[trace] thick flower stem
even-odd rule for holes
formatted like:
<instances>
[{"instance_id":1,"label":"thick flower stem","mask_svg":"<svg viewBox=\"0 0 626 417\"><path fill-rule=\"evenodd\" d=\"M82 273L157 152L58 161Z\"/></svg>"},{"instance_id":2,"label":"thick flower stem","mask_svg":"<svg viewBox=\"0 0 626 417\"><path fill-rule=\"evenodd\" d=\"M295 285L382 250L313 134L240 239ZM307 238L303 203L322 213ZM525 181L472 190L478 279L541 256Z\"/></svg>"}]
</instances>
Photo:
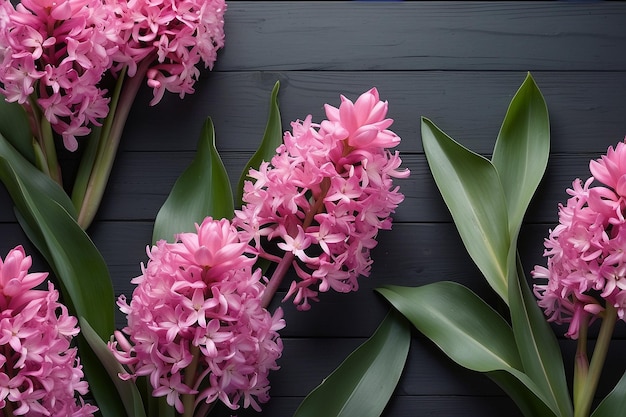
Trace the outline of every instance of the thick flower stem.
<instances>
[{"instance_id":1,"label":"thick flower stem","mask_svg":"<svg viewBox=\"0 0 626 417\"><path fill-rule=\"evenodd\" d=\"M277 266L265 289L261 301L262 308L267 308L276 293L281 282L292 263L295 257L294 253L290 252L285 254ZM321 212L324 200L330 187L330 182L329 178L323 178L321 185L321 190L320 194L311 206L310 210L306 214L302 227L304 229L308 228L312 223L315 215Z\"/></svg>"},{"instance_id":2,"label":"thick flower stem","mask_svg":"<svg viewBox=\"0 0 626 417\"><path fill-rule=\"evenodd\" d=\"M131 108L146 73L153 60L149 57L141 62L135 75L127 79L120 94L116 109L107 116L112 118L109 132L104 132L100 142L95 160L79 210L78 223L84 230L91 224L101 202L112 168L124 127Z\"/></svg>"},{"instance_id":3,"label":"thick flower stem","mask_svg":"<svg viewBox=\"0 0 626 417\"><path fill-rule=\"evenodd\" d=\"M585 390L586 381L589 371L589 363L587 351L589 316L585 313L581 320L577 345L577 349L575 357L573 387L574 404L579 403L579 398Z\"/></svg>"},{"instance_id":4,"label":"thick flower stem","mask_svg":"<svg viewBox=\"0 0 626 417\"><path fill-rule=\"evenodd\" d=\"M30 106L32 118L32 125L36 129L35 134L35 138L33 142L33 147L35 152L38 168L61 186L63 187L61 171L58 161L52 129L49 121L42 115L39 107L35 100L31 95L30 102Z\"/></svg>"},{"instance_id":5,"label":"thick flower stem","mask_svg":"<svg viewBox=\"0 0 626 417\"><path fill-rule=\"evenodd\" d=\"M593 353L587 377L583 384L584 385L579 397L575 400L574 409L574 417L588 417L599 380L605 361L615 325L617 320L617 313L615 307L608 303L604 312L601 327Z\"/></svg>"},{"instance_id":6,"label":"thick flower stem","mask_svg":"<svg viewBox=\"0 0 626 417\"><path fill-rule=\"evenodd\" d=\"M125 66L118 76L111 98L109 112L102 125L93 127L82 156L72 191L72 201L77 211L80 211L84 201L86 192L97 157L102 151L101 149L104 139L109 137L112 125L117 109L118 104L120 100L120 96L126 77L127 68Z\"/></svg>"},{"instance_id":7,"label":"thick flower stem","mask_svg":"<svg viewBox=\"0 0 626 417\"><path fill-rule=\"evenodd\" d=\"M277 266L264 291L261 301L261 305L263 308L267 308L272 300L274 295L277 291L280 284L286 273L289 269L295 257L294 252L286 253L280 262Z\"/></svg>"},{"instance_id":8,"label":"thick flower stem","mask_svg":"<svg viewBox=\"0 0 626 417\"><path fill-rule=\"evenodd\" d=\"M192 355L192 360L190 364L185 368L184 383L189 387L194 387L197 371L199 361L200 351L198 346L191 344L190 351ZM183 417L194 417L194 412L196 396L195 394L183 394L182 399L184 410Z\"/></svg>"}]
</instances>

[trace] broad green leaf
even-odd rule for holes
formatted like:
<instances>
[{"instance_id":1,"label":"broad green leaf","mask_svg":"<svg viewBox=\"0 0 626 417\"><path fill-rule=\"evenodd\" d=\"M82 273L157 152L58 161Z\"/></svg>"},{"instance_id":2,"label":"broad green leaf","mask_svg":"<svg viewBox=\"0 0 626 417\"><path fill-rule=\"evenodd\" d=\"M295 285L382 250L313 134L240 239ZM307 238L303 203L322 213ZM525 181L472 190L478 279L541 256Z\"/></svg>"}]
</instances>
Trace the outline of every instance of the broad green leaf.
<instances>
[{"instance_id":1,"label":"broad green leaf","mask_svg":"<svg viewBox=\"0 0 626 417\"><path fill-rule=\"evenodd\" d=\"M590 416L592 417L626 417L626 372L624 374L613 389L600 403Z\"/></svg>"},{"instance_id":2,"label":"broad green leaf","mask_svg":"<svg viewBox=\"0 0 626 417\"><path fill-rule=\"evenodd\" d=\"M141 396L134 382L130 380L122 380L118 375L126 371L108 348L106 344L96 333L86 320L79 317L81 334L93 352L98 358L103 367L102 372L97 375L99 389L92 391L96 397L97 402L104 417L121 417L124 410L127 417L146 417ZM102 395L103 392L107 392L108 398L99 398L98 395ZM93 386L95 377L89 378L89 383ZM123 404L123 410L120 410L120 404Z\"/></svg>"},{"instance_id":3,"label":"broad green leaf","mask_svg":"<svg viewBox=\"0 0 626 417\"><path fill-rule=\"evenodd\" d=\"M524 416L529 417L559 417L548 406L523 383L518 379L512 375L504 371L495 371L486 373L488 377L498 384L516 404Z\"/></svg>"},{"instance_id":4,"label":"broad green leaf","mask_svg":"<svg viewBox=\"0 0 626 417\"><path fill-rule=\"evenodd\" d=\"M533 380L551 402L551 407L559 410L559 416L566 417L573 415L572 402L568 390L561 351L555 336L527 283L523 269L514 247L512 247L511 262L511 273L509 285L509 297L511 320L516 343L523 363L525 373Z\"/></svg>"},{"instance_id":5,"label":"broad green leaf","mask_svg":"<svg viewBox=\"0 0 626 417\"><path fill-rule=\"evenodd\" d=\"M215 147L215 137L213 124L210 118L206 119L199 142L195 158L190 165L177 180L167 199L157 215L153 232L153 243L159 240L164 239L171 242L178 233L195 231L195 224L200 222L209 215L216 219L225 218L231 219L234 211L233 198L229 179L224 166Z\"/></svg>"},{"instance_id":6,"label":"broad green leaf","mask_svg":"<svg viewBox=\"0 0 626 417\"><path fill-rule=\"evenodd\" d=\"M510 241L505 198L497 171L490 161L460 145L434 125L430 120L422 118L421 132L424 149L431 172L445 202L452 215L455 224L469 254L491 286L506 303L507 297L507 272L506 265Z\"/></svg>"},{"instance_id":7,"label":"broad green leaf","mask_svg":"<svg viewBox=\"0 0 626 417\"><path fill-rule=\"evenodd\" d=\"M0 94L0 135L10 142L13 147L25 158L34 165L35 157L33 146L33 136L27 114L21 105L17 103L10 103L6 102L5 97Z\"/></svg>"},{"instance_id":8,"label":"broad green leaf","mask_svg":"<svg viewBox=\"0 0 626 417\"><path fill-rule=\"evenodd\" d=\"M547 107L542 95L530 74L528 74L525 80L513 98L510 104L499 133L494 150L492 161L499 174L507 201L510 234L514 239L519 232L524 215L545 171L547 165L550 147L550 127Z\"/></svg>"},{"instance_id":9,"label":"broad green leaf","mask_svg":"<svg viewBox=\"0 0 626 417\"><path fill-rule=\"evenodd\" d=\"M385 286L377 289L395 308L408 318L419 331L429 338L457 363L469 369L481 372L487 372L497 370L522 369L522 364L515 343L511 327L497 312L471 291L460 284L448 281L442 281L418 287Z\"/></svg>"},{"instance_id":10,"label":"broad green leaf","mask_svg":"<svg viewBox=\"0 0 626 417\"><path fill-rule=\"evenodd\" d=\"M269 162L276 153L276 149L283 143L283 135L281 117L277 97L279 90L280 83L277 81L272 91L270 101L269 114L263 138L259 147L255 153L247 163L243 170L238 183L237 191L236 203L239 207L242 203L243 189L244 183L247 178L248 174L250 168L258 168L263 161Z\"/></svg>"},{"instance_id":11,"label":"broad green leaf","mask_svg":"<svg viewBox=\"0 0 626 417\"><path fill-rule=\"evenodd\" d=\"M31 229L38 227L44 240L45 246L41 251L44 256L48 255L47 260L60 283L65 299L74 307L74 314L86 317L103 340L108 340L114 329L114 313L115 299L111 281L105 261L91 240L72 218L56 203L50 200L34 197L29 201L37 205L32 210L33 217L37 220L37 225L29 225ZM36 239L32 242L37 244Z\"/></svg>"},{"instance_id":12,"label":"broad green leaf","mask_svg":"<svg viewBox=\"0 0 626 417\"><path fill-rule=\"evenodd\" d=\"M376 417L381 414L397 384L406 360L410 343L410 329L405 319L396 312L392 311L387 316L373 335L364 343L347 357L345 361L315 389L308 395L296 411L293 417L340 417L350 417L354 416L365 417Z\"/></svg>"},{"instance_id":13,"label":"broad green leaf","mask_svg":"<svg viewBox=\"0 0 626 417\"><path fill-rule=\"evenodd\" d=\"M443 281L417 287L386 286L376 289L420 331L431 340L447 355L458 364L468 369L480 372L489 373L492 378L498 375L498 371L504 371L519 381L519 386L525 386L532 396L520 396L519 400L529 397L532 402L524 407L532 409L554 408L542 391L522 370L522 364L511 327L497 312L469 289L455 282ZM500 377L505 382L512 383Z\"/></svg>"}]
</instances>

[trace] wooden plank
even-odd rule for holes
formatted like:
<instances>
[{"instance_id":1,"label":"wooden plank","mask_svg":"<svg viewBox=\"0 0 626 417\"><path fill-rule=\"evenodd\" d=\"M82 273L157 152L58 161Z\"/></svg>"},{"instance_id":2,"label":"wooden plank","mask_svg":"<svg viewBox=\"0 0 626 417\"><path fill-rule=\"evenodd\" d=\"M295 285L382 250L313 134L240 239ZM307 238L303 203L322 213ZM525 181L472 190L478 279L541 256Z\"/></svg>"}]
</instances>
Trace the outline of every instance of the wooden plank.
<instances>
[{"instance_id":1,"label":"wooden plank","mask_svg":"<svg viewBox=\"0 0 626 417\"><path fill-rule=\"evenodd\" d=\"M330 2L302 2L286 5L282 2L231 2L225 18L226 46L220 53L216 66L217 70L274 70L278 68L301 70L452 70L456 69L479 70L623 70L626 66L626 57L616 52L613 46L623 44L626 39L626 29L623 24L626 13L626 5L612 2L607 3L581 4L498 2L408 2L386 3Z\"/></svg>"},{"instance_id":2,"label":"wooden plank","mask_svg":"<svg viewBox=\"0 0 626 417\"><path fill-rule=\"evenodd\" d=\"M142 89L133 108L122 139L122 151L136 151L144 153L154 151L189 151L195 149L204 120L210 116L214 121L219 152L242 151L253 152L260 142L267 118L269 96L275 81L281 82L279 97L284 130L289 130L291 121L304 118L310 113L318 123L324 118L323 105L327 103L338 107L340 93L353 100L374 86L378 88L382 99L389 102L388 117L395 119L391 128L403 139L398 149L403 152L422 152L420 133L420 116L428 117L451 136L476 152L490 154L510 100L530 68L510 72L460 71L384 71L380 72L354 71L289 71L279 68L272 72L252 71L229 73L209 73L196 84L197 92L182 99L170 93L155 107L147 106L152 93L146 88ZM532 72L546 100L550 114L552 131L552 152L604 152L608 146L624 138L623 113L619 104L626 93L626 72Z\"/></svg>"},{"instance_id":3,"label":"wooden plank","mask_svg":"<svg viewBox=\"0 0 626 417\"><path fill-rule=\"evenodd\" d=\"M493 417L501 417L505 412L507 417L522 417L510 399L502 397L437 396L400 396L392 398L381 417L445 416L450 417L465 417L470 416ZM249 409L237 410L237 417L261 417L292 416L303 398L301 397L272 397L269 403L264 405L261 414ZM216 409L215 417L229 417L233 415L233 411L219 406Z\"/></svg>"},{"instance_id":4,"label":"wooden plank","mask_svg":"<svg viewBox=\"0 0 626 417\"><path fill-rule=\"evenodd\" d=\"M326 293L309 312L298 312L290 302L280 303L288 282L284 282L271 308L283 307L287 326L281 333L285 344L280 370L272 375L272 399L260 416L291 415L303 397L375 330L390 306L373 290L383 284L420 285L444 279L461 282L495 305L499 302L468 257L428 171L419 135L419 116L427 116L454 138L478 153L489 154L510 99L528 71L532 71L548 103L552 128L552 154L548 172L530 209L519 242L525 270L530 271L534 264L543 263L543 239L557 220L556 203L567 198L564 191L575 177L588 177L588 162L625 137L622 101L626 93L626 58L620 49L626 39L626 3L506 2L410 2L388 3L334 2L230 2L227 17L227 47L221 52L214 72L203 71L195 93L182 100L169 93L157 107L147 107L152 92L144 86L133 109L102 209L90 233L108 263L117 294L132 294L130 279L140 273L140 262L148 260L144 251L151 238L152 221L178 175L191 160L204 119L211 115L217 130L217 144L233 182L260 139L265 124L269 92L277 79L281 82L280 100L285 130L291 121L311 113L318 121L323 115L323 103L339 104L339 93L352 98L375 85L390 106L389 116L396 120L393 129L404 139L399 148L412 177L399 182L407 200L397 209L393 231L381 231L370 278L360 278L361 290L348 294ZM415 331L407 367L385 416L441 415L520 416L514 404L488 378L465 370L452 363L419 333ZM19 243L34 257L33 272L48 269L16 223L6 191L0 189L0 256ZM609 357L609 367L601 380L600 392L605 394L624 370L625 326L620 321ZM562 338L563 326L553 326L563 348L569 375L575 344ZM61 152L61 157L70 165L68 179L75 168L77 155ZM118 312L117 325L123 327L125 318ZM240 416L254 415L246 410Z\"/></svg>"},{"instance_id":5,"label":"wooden plank","mask_svg":"<svg viewBox=\"0 0 626 417\"><path fill-rule=\"evenodd\" d=\"M453 362L431 342L421 337L413 337L405 369L399 382L396 394L400 396L461 395L487 396L504 395L500 387L483 374L465 369ZM285 349L279 363L283 367L272 375L272 393L277 396L298 396L305 395L322 381L351 352L362 343L364 339L288 339L284 339ZM615 340L609 350L608 359L613 365L605 369L598 387L598 396L605 396L612 388L624 371L626 365L620 360L622 349L626 347L626 340ZM563 362L567 373L570 377L576 349L576 341L562 339L559 344L563 353ZM298 384L281 375L295 368L300 368Z\"/></svg>"},{"instance_id":6,"label":"wooden plank","mask_svg":"<svg viewBox=\"0 0 626 417\"><path fill-rule=\"evenodd\" d=\"M429 342L413 338L407 364L395 393L383 416L414 416L417 406L421 415L468 416L466 415L522 416L518 409L499 387L484 375L464 369L453 363ZM273 416L278 408L283 411L280 415L292 415L304 396L327 376L362 340L329 339L286 339L283 355L279 362L282 368L270 375L272 400L263 409L262 415ZM609 392L624 370L621 354L626 346L625 341L615 341L609 352L609 361L617 365L606 369L601 379L597 397L601 398ZM564 353L564 362L568 375L575 351L575 341L564 341L560 343ZM245 411L237 414L243 416L253 415ZM294 369L298 369L297 374L289 371Z\"/></svg>"},{"instance_id":7,"label":"wooden plank","mask_svg":"<svg viewBox=\"0 0 626 417\"><path fill-rule=\"evenodd\" d=\"M193 152L175 152L171 153L157 152L127 152L119 155L97 217L98 221L153 221L177 178L193 159ZM412 172L409 178L396 180L395 184L400 186L400 191L405 195L405 199L397 209L393 217L395 222L450 222L451 218L434 182L423 154L401 154L403 165ZM583 154L552 154L543 180L529 208L526 218L526 223L554 223L558 220L557 213L557 204L567 200L566 189L572 187L572 181L576 178L586 179L591 175L588 166L591 159L599 158L600 153L585 153ZM223 152L222 158L234 188L240 174L251 154L244 152ZM13 222L15 219L9 197L4 189L0 187L0 209L0 222Z\"/></svg>"}]
</instances>

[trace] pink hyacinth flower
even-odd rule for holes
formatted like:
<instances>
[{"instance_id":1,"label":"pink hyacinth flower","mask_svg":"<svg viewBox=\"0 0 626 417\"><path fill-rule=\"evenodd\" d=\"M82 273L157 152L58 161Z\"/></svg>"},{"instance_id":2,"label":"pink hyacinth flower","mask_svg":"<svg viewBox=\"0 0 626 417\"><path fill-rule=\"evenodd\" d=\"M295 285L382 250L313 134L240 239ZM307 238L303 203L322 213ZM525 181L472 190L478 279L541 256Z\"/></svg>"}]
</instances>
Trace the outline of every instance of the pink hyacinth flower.
<instances>
[{"instance_id":1,"label":"pink hyacinth flower","mask_svg":"<svg viewBox=\"0 0 626 417\"><path fill-rule=\"evenodd\" d=\"M4 260L0 260L0 344L2 351L0 358L0 409L12 409L12 415L45 416L74 416L81 417L92 416L99 408L85 403L81 397L88 392L88 384L83 379L83 373L75 347L70 347L72 338L78 334L77 319L69 315L66 307L58 302L59 294L49 282L46 290L34 289L46 279L48 273L29 273L31 258L26 256L22 247L18 246L10 251Z\"/></svg>"},{"instance_id":2,"label":"pink hyacinth flower","mask_svg":"<svg viewBox=\"0 0 626 417\"><path fill-rule=\"evenodd\" d=\"M139 64L144 60L149 60L150 64L146 74L148 84L153 90L153 99L150 104L155 105L161 100L166 89L181 96L195 92L193 87L200 74L197 66L202 60L205 68L212 68L217 57L217 51L224 46L224 14L226 10L225 0L175 0L163 2L156 2L144 0L131 1L121 0L104 0L114 11L120 22L120 36L122 40L119 50L113 57L119 66L127 64L129 77L135 76Z\"/></svg>"},{"instance_id":3,"label":"pink hyacinth flower","mask_svg":"<svg viewBox=\"0 0 626 417\"><path fill-rule=\"evenodd\" d=\"M180 413L184 411L183 395L194 395L196 405L203 402L211 404L218 400L235 410L241 405L260 410L260 404L269 401L269 372L278 368L276 361L281 355L283 345L277 331L285 326L280 308L272 315L260 305L264 288L261 271L252 269L255 259L252 249L228 220L214 220L209 217L196 227L196 233L180 233L175 243L160 241L148 251L149 261L142 274L131 282L137 284L129 304L122 295L118 301L121 311L127 315L128 326L115 334L115 341L109 344L111 350L129 372L121 375L124 380L146 375L153 389L153 396L164 396L168 404Z\"/></svg>"},{"instance_id":4,"label":"pink hyacinth flower","mask_svg":"<svg viewBox=\"0 0 626 417\"><path fill-rule=\"evenodd\" d=\"M536 266L532 272L534 278L546 282L534 285L534 291L549 320L558 323L570 323L566 336L574 339L578 338L579 328L584 316L591 321L602 315L607 305L615 307L619 319L624 320L626 309L626 226L624 215L626 208L626 144L621 142L615 148L609 147L606 155L590 163L590 170L593 175L583 183L580 179L575 180L571 189L566 190L571 197L565 205L559 205L559 225L553 229L544 244L545 248L544 254L548 262L547 267ZM594 180L600 184L593 186Z\"/></svg>"},{"instance_id":5,"label":"pink hyacinth flower","mask_svg":"<svg viewBox=\"0 0 626 417\"><path fill-rule=\"evenodd\" d=\"M90 132L89 124L95 124L108 113L108 99L106 90L96 87L113 62L111 56L117 51L120 40L117 36L115 17L100 0L61 0L53 2L45 0L23 0L14 8L9 1L3 1L0 7L0 48L2 59L0 70L0 91L9 102L17 102L28 108L31 104L28 98L32 97L56 132L63 137L64 146L71 151L76 150L78 145L76 137L85 135Z\"/></svg>"},{"instance_id":6,"label":"pink hyacinth flower","mask_svg":"<svg viewBox=\"0 0 626 417\"><path fill-rule=\"evenodd\" d=\"M254 245L260 256L280 263L272 281L280 280L287 269L285 264L289 263L299 279L291 284L285 298L293 298L300 310L310 309L310 300L316 301L318 293L332 289L342 292L358 290L358 276L369 276L371 265L370 250L376 246L376 237L379 230L391 228L391 215L404 197L393 184L393 178L407 178L409 170L399 170L401 160L397 152L392 154L387 148L396 146L401 139L389 129L393 121L386 117L388 105L379 98L378 92L374 87L360 96L354 103L342 96L340 108L325 105L328 120L313 124L310 114L302 121L292 122L292 131L284 134L284 142L270 162L261 164L259 170L250 169L249 176L252 180L244 184L243 207L237 211L234 223ZM282 258L264 249L264 244L269 242L286 253ZM271 290L266 292L265 306L277 286L270 283Z\"/></svg>"}]
</instances>

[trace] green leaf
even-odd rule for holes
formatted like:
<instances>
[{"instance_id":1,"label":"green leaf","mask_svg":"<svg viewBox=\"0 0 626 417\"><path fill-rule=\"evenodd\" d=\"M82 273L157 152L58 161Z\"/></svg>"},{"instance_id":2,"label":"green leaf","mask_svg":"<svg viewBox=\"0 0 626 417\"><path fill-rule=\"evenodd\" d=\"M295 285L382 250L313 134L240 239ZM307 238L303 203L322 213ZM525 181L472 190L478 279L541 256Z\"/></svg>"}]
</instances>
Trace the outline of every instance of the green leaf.
<instances>
[{"instance_id":1,"label":"green leaf","mask_svg":"<svg viewBox=\"0 0 626 417\"><path fill-rule=\"evenodd\" d=\"M611 392L603 399L591 415L591 417L626 417L626 374L625 372Z\"/></svg>"},{"instance_id":2,"label":"green leaf","mask_svg":"<svg viewBox=\"0 0 626 417\"><path fill-rule=\"evenodd\" d=\"M276 153L276 149L283 143L283 135L281 117L277 99L280 83L277 81L272 91L270 101L269 114L263 138L259 147L255 153L247 163L241 174L236 191L237 192L236 203L239 207L242 203L243 189L244 183L247 178L250 167L257 169L263 161L270 161Z\"/></svg>"},{"instance_id":3,"label":"green leaf","mask_svg":"<svg viewBox=\"0 0 626 417\"><path fill-rule=\"evenodd\" d=\"M516 404L524 416L529 417L559 417L549 407L522 382L517 378L510 374L504 371L487 372L486 375L499 385Z\"/></svg>"},{"instance_id":4,"label":"green leaf","mask_svg":"<svg viewBox=\"0 0 626 417\"><path fill-rule=\"evenodd\" d=\"M225 218L231 219L234 211L233 198L229 179L224 166L215 147L215 137L213 124L210 118L207 118L199 142L195 158L190 165L177 180L167 199L157 215L153 232L153 243L161 239L173 241L175 235L182 232L190 232L195 231L194 223L200 223L205 217L210 216L216 219Z\"/></svg>"},{"instance_id":5,"label":"green leaf","mask_svg":"<svg viewBox=\"0 0 626 417\"><path fill-rule=\"evenodd\" d=\"M468 369L486 373L497 382L502 382L505 388L513 386L526 388L513 398L522 403L520 409L543 410L551 406L542 391L522 370L522 362L514 340L513 331L507 322L492 308L470 290L456 282L442 281L418 287L387 286L376 289L380 293L420 331L431 340L447 355L458 364ZM501 375L500 371L506 372L519 382L515 382L508 377Z\"/></svg>"},{"instance_id":6,"label":"green leaf","mask_svg":"<svg viewBox=\"0 0 626 417\"><path fill-rule=\"evenodd\" d=\"M0 95L0 135L10 142L13 147L25 158L34 165L35 163L35 155L33 147L33 136L27 114L22 106L17 103L10 103L6 101L4 96Z\"/></svg>"},{"instance_id":7,"label":"green leaf","mask_svg":"<svg viewBox=\"0 0 626 417\"><path fill-rule=\"evenodd\" d=\"M170 406L167 402L167 398L165 397L161 397L157 398L157 400L158 405L159 404L158 408L158 412L157 416L160 417L175 417L176 415L174 407Z\"/></svg>"},{"instance_id":8,"label":"green leaf","mask_svg":"<svg viewBox=\"0 0 626 417\"><path fill-rule=\"evenodd\" d=\"M60 205L48 199L40 199L33 195L30 203L33 216L37 222L37 226L30 225L31 228L39 227L46 245L41 252L50 256L47 260L59 280L66 300L71 300L76 315L86 317L103 340L108 340L114 329L114 306L115 302L112 284L105 261L93 243L85 233Z\"/></svg>"},{"instance_id":9,"label":"green leaf","mask_svg":"<svg viewBox=\"0 0 626 417\"><path fill-rule=\"evenodd\" d=\"M543 176L547 165L550 147L550 129L548 112L546 104L540 91L529 73L513 98L506 114L497 139L492 158L492 162L496 167L502 183L507 202L510 235L515 238L519 232L523 218L530 202Z\"/></svg>"},{"instance_id":10,"label":"green leaf","mask_svg":"<svg viewBox=\"0 0 626 417\"><path fill-rule=\"evenodd\" d=\"M511 262L512 270L509 285L509 297L511 320L516 343L523 363L524 370L550 400L553 408L559 410L559 417L573 416L572 402L568 390L561 351L553 331L547 321L527 283L523 269L514 247L512 247Z\"/></svg>"},{"instance_id":11,"label":"green leaf","mask_svg":"<svg viewBox=\"0 0 626 417\"><path fill-rule=\"evenodd\" d=\"M314 390L308 395L296 411L293 417L332 417L336 416L349 417L355 416L364 417L376 417L381 414L397 384L406 360L410 343L410 330L407 321L393 310L384 320L371 338L364 343L347 357L345 361Z\"/></svg>"},{"instance_id":12,"label":"green leaf","mask_svg":"<svg viewBox=\"0 0 626 417\"><path fill-rule=\"evenodd\" d=\"M79 317L81 334L89 345L92 351L96 355L103 367L102 371L107 371L98 374L98 384L100 388L94 391L100 410L105 417L121 417L124 410L128 417L145 417L146 415L143 405L141 396L134 382L130 380L122 380L118 375L126 371L101 339L85 319ZM99 393L101 397L106 390L108 398L97 397ZM94 378L89 378L89 384L94 385ZM123 409L119 410L122 403ZM117 400L121 398L121 403Z\"/></svg>"},{"instance_id":13,"label":"green leaf","mask_svg":"<svg viewBox=\"0 0 626 417\"><path fill-rule=\"evenodd\" d=\"M421 132L424 149L431 172L445 202L451 213L462 240L469 254L491 286L503 300L507 301L507 258L510 242L506 204L504 193L497 171L490 161L460 145L434 125L430 120L422 117Z\"/></svg>"},{"instance_id":14,"label":"green leaf","mask_svg":"<svg viewBox=\"0 0 626 417\"><path fill-rule=\"evenodd\" d=\"M511 327L498 313L466 287L450 281L442 281L418 287L385 286L377 289L394 307L409 319L417 329L430 339L457 363L469 369L481 372L485 372L497 370L522 369L522 364L514 342L514 338Z\"/></svg>"}]
</instances>

